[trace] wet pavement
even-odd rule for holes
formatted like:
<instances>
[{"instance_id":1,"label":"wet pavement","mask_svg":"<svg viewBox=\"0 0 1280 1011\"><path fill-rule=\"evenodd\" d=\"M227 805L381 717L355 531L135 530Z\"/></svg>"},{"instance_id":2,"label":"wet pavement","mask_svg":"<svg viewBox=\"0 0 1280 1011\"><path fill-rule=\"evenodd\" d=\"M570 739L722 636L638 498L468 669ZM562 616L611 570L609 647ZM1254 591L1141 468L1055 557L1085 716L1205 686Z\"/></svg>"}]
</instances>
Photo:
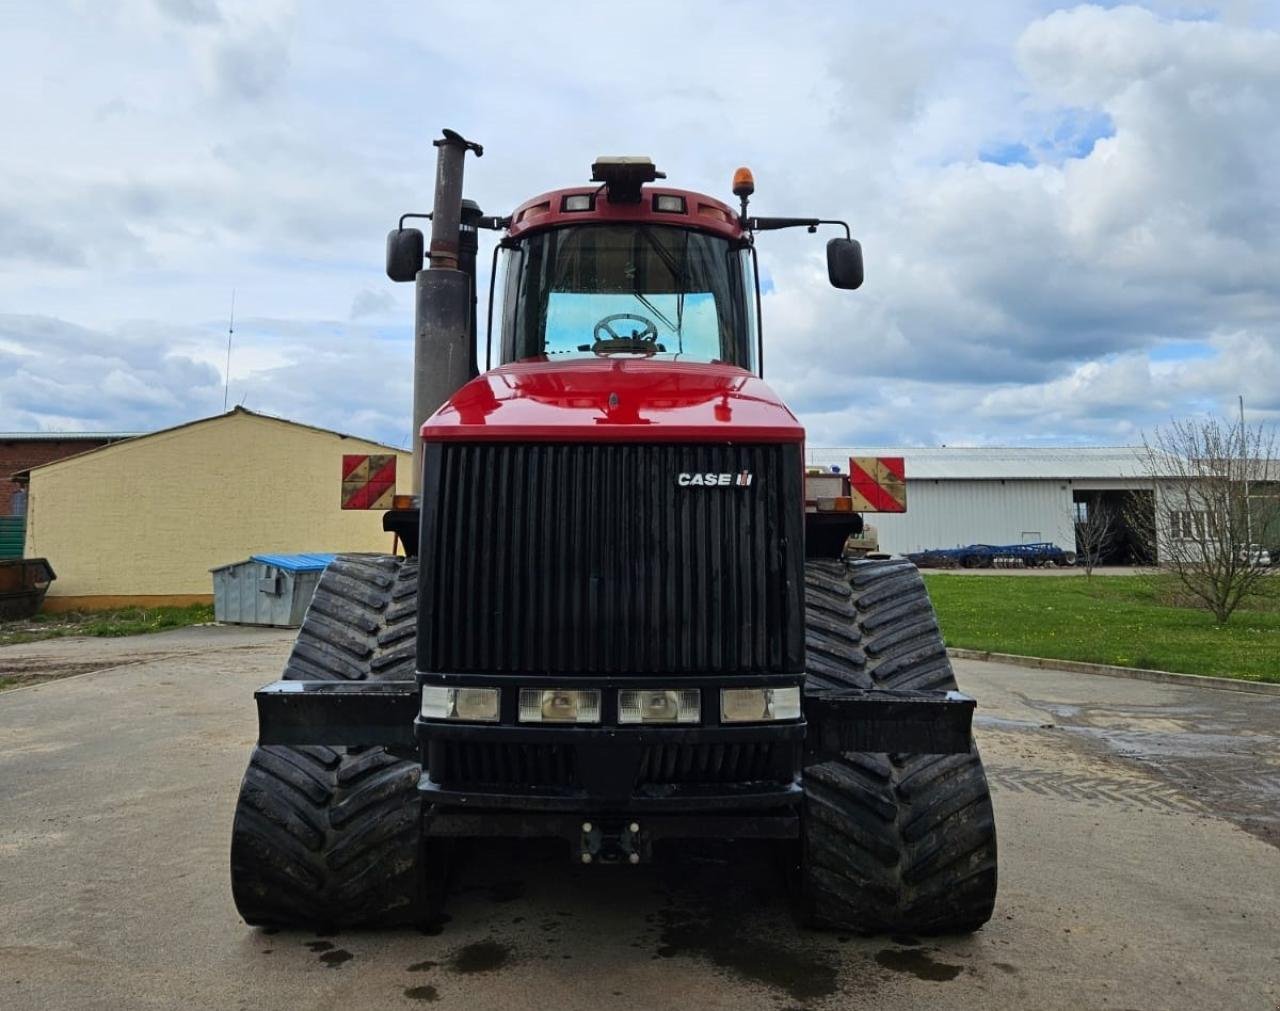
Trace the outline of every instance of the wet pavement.
<instances>
[{"instance_id":1,"label":"wet pavement","mask_svg":"<svg viewBox=\"0 0 1280 1011\"><path fill-rule=\"evenodd\" d=\"M967 938L856 937L797 928L772 853L765 847L721 844L674 847L640 868L586 868L572 864L558 844L491 841L466 848L444 919L421 930L332 934L248 929L236 916L227 887L227 846L236 790L255 733L251 689L275 677L288 649L289 633L198 628L129 640L75 640L0 649L0 666L37 653L43 662L90 665L94 672L0 696L0 1008L166 1007L748 1008L965 1007L1275 1008L1280 1000L1280 699L959 660L960 684L979 698L978 735L993 785L1001 848L1001 892L991 924Z\"/></svg>"}]
</instances>

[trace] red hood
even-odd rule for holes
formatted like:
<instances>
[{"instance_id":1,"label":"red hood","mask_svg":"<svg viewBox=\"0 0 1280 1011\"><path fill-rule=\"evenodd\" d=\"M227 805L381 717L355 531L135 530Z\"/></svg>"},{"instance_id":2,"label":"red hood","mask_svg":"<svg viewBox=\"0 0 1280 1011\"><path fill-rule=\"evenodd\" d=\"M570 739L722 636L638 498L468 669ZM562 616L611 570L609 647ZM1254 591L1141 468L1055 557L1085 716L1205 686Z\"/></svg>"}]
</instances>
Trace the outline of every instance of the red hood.
<instances>
[{"instance_id":1,"label":"red hood","mask_svg":"<svg viewBox=\"0 0 1280 1011\"><path fill-rule=\"evenodd\" d=\"M533 361L501 366L469 382L425 422L420 433L426 441L595 441L802 442L805 434L797 419L761 379L736 366L633 359L586 359L567 362Z\"/></svg>"}]
</instances>

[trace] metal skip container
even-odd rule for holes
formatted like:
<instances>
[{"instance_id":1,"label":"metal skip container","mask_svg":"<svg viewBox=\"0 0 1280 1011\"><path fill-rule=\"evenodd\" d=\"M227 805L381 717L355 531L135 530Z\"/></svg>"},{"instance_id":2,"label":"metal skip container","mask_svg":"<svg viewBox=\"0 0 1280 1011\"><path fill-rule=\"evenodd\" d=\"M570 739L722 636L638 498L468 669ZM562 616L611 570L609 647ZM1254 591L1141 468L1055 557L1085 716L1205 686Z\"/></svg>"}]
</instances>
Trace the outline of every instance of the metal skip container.
<instances>
[{"instance_id":1,"label":"metal skip container","mask_svg":"<svg viewBox=\"0 0 1280 1011\"><path fill-rule=\"evenodd\" d=\"M323 571L336 556L332 553L304 553L300 554L264 554L252 556L247 560L212 568L215 620L224 623L286 627L300 626Z\"/></svg>"}]
</instances>

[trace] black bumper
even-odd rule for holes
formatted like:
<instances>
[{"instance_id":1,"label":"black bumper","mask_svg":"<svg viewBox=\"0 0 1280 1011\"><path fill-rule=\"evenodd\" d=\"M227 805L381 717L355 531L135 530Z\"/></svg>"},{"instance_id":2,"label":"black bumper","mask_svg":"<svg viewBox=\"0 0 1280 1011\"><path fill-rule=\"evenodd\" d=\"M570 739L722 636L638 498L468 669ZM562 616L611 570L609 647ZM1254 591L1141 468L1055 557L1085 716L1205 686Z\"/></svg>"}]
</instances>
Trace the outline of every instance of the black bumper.
<instances>
[{"instance_id":1,"label":"black bumper","mask_svg":"<svg viewBox=\"0 0 1280 1011\"><path fill-rule=\"evenodd\" d=\"M702 811L777 808L798 802L803 766L827 760L840 752L957 753L969 750L973 700L957 692L904 692L850 689L813 691L804 697L804 719L787 723L720 724L718 698L720 688L798 685L800 677L734 678L561 678L576 687L602 689L602 723L593 726L520 724L513 704L518 687L548 685L547 677L419 676L419 682L277 682L258 690L259 744L377 746L418 752L427 771L419 784L425 800L450 806L555 812L594 810ZM620 687L665 687L674 683L703 690L702 725L619 726L615 696ZM420 718L420 682L436 684L499 687L504 691L500 722L489 724L430 721Z\"/></svg>"}]
</instances>

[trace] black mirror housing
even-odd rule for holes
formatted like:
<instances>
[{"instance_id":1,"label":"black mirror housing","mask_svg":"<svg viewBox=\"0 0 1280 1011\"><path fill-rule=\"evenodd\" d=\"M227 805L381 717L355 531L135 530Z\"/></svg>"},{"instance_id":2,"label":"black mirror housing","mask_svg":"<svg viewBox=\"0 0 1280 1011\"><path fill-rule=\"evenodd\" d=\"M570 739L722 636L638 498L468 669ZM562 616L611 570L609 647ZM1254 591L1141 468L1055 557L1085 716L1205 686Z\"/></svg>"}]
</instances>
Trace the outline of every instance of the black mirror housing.
<instances>
[{"instance_id":1,"label":"black mirror housing","mask_svg":"<svg viewBox=\"0 0 1280 1011\"><path fill-rule=\"evenodd\" d=\"M864 279L862 251L859 241L845 238L833 238L827 242L827 256L829 280L832 285L839 289L852 290L860 287Z\"/></svg>"},{"instance_id":2,"label":"black mirror housing","mask_svg":"<svg viewBox=\"0 0 1280 1011\"><path fill-rule=\"evenodd\" d=\"M392 281L401 282L413 281L423 264L425 248L424 236L421 230L414 228L397 228L388 233L386 245L386 274Z\"/></svg>"}]
</instances>

